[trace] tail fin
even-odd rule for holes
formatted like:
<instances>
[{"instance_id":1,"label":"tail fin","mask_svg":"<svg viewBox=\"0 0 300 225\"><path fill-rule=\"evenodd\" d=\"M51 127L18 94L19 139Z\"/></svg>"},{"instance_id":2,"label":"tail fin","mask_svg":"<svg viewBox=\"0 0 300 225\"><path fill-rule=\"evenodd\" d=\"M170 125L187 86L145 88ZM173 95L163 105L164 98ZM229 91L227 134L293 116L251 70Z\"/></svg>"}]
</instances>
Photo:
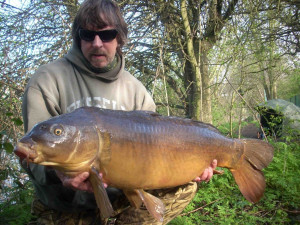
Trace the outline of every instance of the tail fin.
<instances>
[{"instance_id":1,"label":"tail fin","mask_svg":"<svg viewBox=\"0 0 300 225\"><path fill-rule=\"evenodd\" d=\"M265 141L253 139L243 139L244 147L244 152L237 164L231 169L230 169L241 192L245 198L249 201L253 203L258 202L263 195L264 191L266 185L264 176L261 170L267 166L272 161L273 155L273 147Z\"/></svg>"}]
</instances>

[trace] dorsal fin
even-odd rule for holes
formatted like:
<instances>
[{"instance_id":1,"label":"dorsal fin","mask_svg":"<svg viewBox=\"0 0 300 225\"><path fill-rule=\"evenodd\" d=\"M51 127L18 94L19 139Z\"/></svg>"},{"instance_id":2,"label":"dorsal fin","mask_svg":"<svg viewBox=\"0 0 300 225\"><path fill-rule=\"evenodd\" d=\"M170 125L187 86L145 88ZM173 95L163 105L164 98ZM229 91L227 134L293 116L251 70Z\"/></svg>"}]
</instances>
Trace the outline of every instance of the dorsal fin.
<instances>
[{"instance_id":1,"label":"dorsal fin","mask_svg":"<svg viewBox=\"0 0 300 225\"><path fill-rule=\"evenodd\" d=\"M143 116L158 117L162 117L159 119L163 120L165 119L172 120L183 121L189 124L191 124L195 125L199 127L205 128L217 133L221 133L220 132L216 127L211 124L195 120L187 118L184 118L175 116L171 116L165 117L167 116L162 116L162 115L156 112L150 111L142 111L136 110L138 111L133 111L135 112L137 116Z\"/></svg>"},{"instance_id":2,"label":"dorsal fin","mask_svg":"<svg viewBox=\"0 0 300 225\"><path fill-rule=\"evenodd\" d=\"M199 121L192 120L194 123L201 127L206 128L214 132L219 133L221 132L214 126L212 124L206 123Z\"/></svg>"}]
</instances>

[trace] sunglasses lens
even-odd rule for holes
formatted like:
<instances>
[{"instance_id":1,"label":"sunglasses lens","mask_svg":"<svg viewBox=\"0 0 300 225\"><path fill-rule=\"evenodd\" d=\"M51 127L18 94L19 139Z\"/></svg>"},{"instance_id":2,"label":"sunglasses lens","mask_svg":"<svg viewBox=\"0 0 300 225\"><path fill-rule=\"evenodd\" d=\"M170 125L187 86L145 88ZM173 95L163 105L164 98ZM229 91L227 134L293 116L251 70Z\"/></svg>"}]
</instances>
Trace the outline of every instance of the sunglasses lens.
<instances>
[{"instance_id":1,"label":"sunglasses lens","mask_svg":"<svg viewBox=\"0 0 300 225\"><path fill-rule=\"evenodd\" d=\"M97 34L99 34L100 38L103 42L107 42L111 41L116 38L117 34L117 31L115 30L103 30L105 31L101 31Z\"/></svg>"},{"instance_id":2,"label":"sunglasses lens","mask_svg":"<svg viewBox=\"0 0 300 225\"><path fill-rule=\"evenodd\" d=\"M85 41L93 41L96 34L94 31L80 29L79 31L79 35L80 39L81 39Z\"/></svg>"},{"instance_id":3,"label":"sunglasses lens","mask_svg":"<svg viewBox=\"0 0 300 225\"><path fill-rule=\"evenodd\" d=\"M95 35L99 35L100 39L104 42L108 42L111 41L116 38L118 32L116 31L118 30L107 30L101 31L95 32L97 31L93 31L81 29L79 31L79 35L80 39L84 40L85 41L89 41L89 42L94 40L95 36Z\"/></svg>"}]
</instances>

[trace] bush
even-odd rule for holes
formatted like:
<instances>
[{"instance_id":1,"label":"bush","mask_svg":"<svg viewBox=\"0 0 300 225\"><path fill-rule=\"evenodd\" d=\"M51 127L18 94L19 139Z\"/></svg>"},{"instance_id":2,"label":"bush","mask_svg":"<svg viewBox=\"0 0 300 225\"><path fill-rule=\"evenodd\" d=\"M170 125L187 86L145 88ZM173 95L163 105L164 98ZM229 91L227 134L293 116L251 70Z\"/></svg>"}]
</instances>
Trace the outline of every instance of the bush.
<instances>
[{"instance_id":1,"label":"bush","mask_svg":"<svg viewBox=\"0 0 300 225\"><path fill-rule=\"evenodd\" d=\"M33 188L31 182L27 181L24 185L19 184L23 187L22 188L19 186L14 188L10 187L6 188L11 190L5 190L6 198L7 201L3 202L0 203L0 224L3 225L14 225L27 224L33 217L31 214L30 210L31 206L31 203L33 199Z\"/></svg>"}]
</instances>

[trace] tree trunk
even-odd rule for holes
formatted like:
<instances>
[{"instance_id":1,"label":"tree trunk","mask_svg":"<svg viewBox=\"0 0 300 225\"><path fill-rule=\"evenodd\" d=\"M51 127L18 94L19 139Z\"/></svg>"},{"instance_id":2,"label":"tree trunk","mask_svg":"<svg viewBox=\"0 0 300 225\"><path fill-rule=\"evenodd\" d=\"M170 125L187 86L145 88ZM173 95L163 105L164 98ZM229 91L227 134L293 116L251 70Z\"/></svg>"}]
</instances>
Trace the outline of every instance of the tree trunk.
<instances>
[{"instance_id":1,"label":"tree trunk","mask_svg":"<svg viewBox=\"0 0 300 225\"><path fill-rule=\"evenodd\" d=\"M211 102L211 87L210 89L211 82L208 64L209 66L208 53L209 49L210 51L211 46L209 42L202 41L201 52L200 69L202 76L202 109L203 115L202 119L203 121L208 123L212 123L212 119Z\"/></svg>"},{"instance_id":2,"label":"tree trunk","mask_svg":"<svg viewBox=\"0 0 300 225\"><path fill-rule=\"evenodd\" d=\"M202 80L201 73L197 60L195 53L194 46L193 35L191 31L190 23L189 21L187 8L185 0L181 0L181 14L183 22L185 37L186 37L187 51L188 59L190 67L190 71L191 71L193 75L192 78L194 83L193 84L193 96L194 94L192 105L193 103L193 108L192 112L191 117L196 120L203 120L202 101Z\"/></svg>"}]
</instances>

